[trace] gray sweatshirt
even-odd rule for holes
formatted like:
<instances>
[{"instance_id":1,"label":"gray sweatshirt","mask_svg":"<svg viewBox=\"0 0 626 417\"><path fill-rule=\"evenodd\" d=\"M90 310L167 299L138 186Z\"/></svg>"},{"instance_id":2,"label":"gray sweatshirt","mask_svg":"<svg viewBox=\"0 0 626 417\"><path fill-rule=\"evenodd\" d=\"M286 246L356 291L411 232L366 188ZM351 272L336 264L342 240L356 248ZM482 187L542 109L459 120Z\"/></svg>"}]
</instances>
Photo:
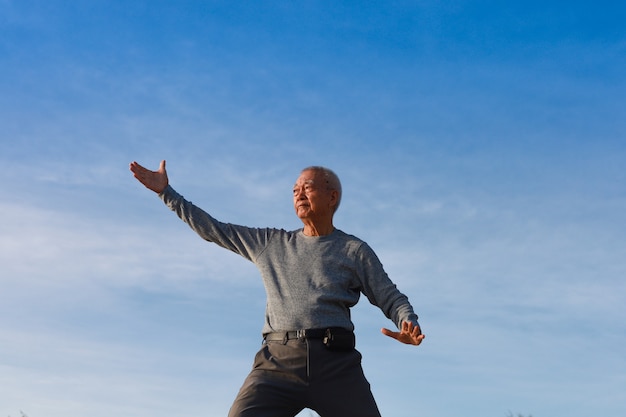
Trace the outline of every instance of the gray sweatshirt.
<instances>
[{"instance_id":1,"label":"gray sweatshirt","mask_svg":"<svg viewBox=\"0 0 626 417\"><path fill-rule=\"evenodd\" d=\"M336 229L329 235L317 237L306 236L301 229L294 231L270 228L254 228L219 222L201 209L186 200L169 185L159 196L168 207L172 210L202 238L234 252L255 263L261 274L267 295L267 302L263 334L275 331L289 331L303 329L338 327L354 330L354 326L350 318L350 308L357 303L362 293L399 327L404 319L417 324L417 316L405 295L401 293L389 278L375 253L364 241Z\"/></svg>"}]
</instances>

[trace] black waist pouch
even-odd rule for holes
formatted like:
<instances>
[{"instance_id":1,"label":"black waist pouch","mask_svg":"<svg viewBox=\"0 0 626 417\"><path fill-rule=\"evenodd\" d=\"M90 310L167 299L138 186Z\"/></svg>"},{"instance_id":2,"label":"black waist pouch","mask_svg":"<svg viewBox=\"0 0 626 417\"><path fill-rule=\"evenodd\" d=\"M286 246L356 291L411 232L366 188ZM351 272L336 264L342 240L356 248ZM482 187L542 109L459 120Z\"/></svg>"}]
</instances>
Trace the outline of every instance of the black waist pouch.
<instances>
[{"instance_id":1,"label":"black waist pouch","mask_svg":"<svg viewBox=\"0 0 626 417\"><path fill-rule=\"evenodd\" d=\"M352 351L355 347L355 337L354 332L343 329L337 329L331 328L326 330L325 335L322 340L324 345L330 350L335 351Z\"/></svg>"}]
</instances>

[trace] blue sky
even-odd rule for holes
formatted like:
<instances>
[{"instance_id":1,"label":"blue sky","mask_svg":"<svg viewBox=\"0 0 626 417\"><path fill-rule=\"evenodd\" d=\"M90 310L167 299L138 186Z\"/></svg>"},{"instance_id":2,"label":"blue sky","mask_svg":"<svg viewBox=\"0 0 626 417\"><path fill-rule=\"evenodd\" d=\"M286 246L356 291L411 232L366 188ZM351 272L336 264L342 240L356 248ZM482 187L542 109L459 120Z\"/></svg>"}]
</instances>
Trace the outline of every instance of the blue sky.
<instances>
[{"instance_id":1,"label":"blue sky","mask_svg":"<svg viewBox=\"0 0 626 417\"><path fill-rule=\"evenodd\" d=\"M512 412L536 417L622 415L626 412L626 240L626 8L617 2L457 1L330 2L92 1L0 1L0 378L0 415L17 416L22 409L29 417L225 415L259 348L265 298L255 266L196 237L158 199L133 179L127 165L134 160L155 168L166 158L172 186L221 220L253 226L300 227L291 205L291 187L301 168L317 163L333 168L343 180L344 196L335 226L365 240L375 249L391 277L413 302L428 339L418 348L401 345L381 335L378 329L392 325L365 299L352 311L364 367L384 416L503 417Z\"/></svg>"}]
</instances>

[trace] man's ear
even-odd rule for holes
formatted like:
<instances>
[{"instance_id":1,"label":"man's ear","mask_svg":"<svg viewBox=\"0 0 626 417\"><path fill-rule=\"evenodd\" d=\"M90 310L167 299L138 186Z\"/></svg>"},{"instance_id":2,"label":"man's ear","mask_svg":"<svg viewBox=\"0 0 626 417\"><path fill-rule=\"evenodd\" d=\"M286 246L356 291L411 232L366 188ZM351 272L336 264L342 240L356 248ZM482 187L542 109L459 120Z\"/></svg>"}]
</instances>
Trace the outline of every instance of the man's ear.
<instances>
[{"instance_id":1,"label":"man's ear","mask_svg":"<svg viewBox=\"0 0 626 417\"><path fill-rule=\"evenodd\" d=\"M338 201L339 193L337 190L332 190L330 195L331 195L330 205L336 210Z\"/></svg>"}]
</instances>

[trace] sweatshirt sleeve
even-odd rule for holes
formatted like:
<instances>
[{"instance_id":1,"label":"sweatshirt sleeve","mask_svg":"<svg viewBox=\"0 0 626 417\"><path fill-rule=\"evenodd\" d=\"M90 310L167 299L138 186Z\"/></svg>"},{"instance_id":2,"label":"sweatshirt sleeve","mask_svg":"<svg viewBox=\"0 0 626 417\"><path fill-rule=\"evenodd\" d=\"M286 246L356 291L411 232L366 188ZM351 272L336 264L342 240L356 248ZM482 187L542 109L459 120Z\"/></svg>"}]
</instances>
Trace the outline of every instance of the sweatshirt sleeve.
<instances>
[{"instance_id":1,"label":"sweatshirt sleeve","mask_svg":"<svg viewBox=\"0 0 626 417\"><path fill-rule=\"evenodd\" d=\"M359 274L362 285L362 291L371 303L381 309L385 316L394 322L400 330L403 321L407 321L419 326L418 317L408 299L408 297L398 290L397 286L393 283L384 270L383 266L376 254L367 244L363 242L358 251L360 269Z\"/></svg>"},{"instance_id":2,"label":"sweatshirt sleeve","mask_svg":"<svg viewBox=\"0 0 626 417\"><path fill-rule=\"evenodd\" d=\"M253 262L266 246L271 237L272 229L253 228L220 222L175 191L169 184L158 196L172 211L203 239L240 255Z\"/></svg>"}]
</instances>

